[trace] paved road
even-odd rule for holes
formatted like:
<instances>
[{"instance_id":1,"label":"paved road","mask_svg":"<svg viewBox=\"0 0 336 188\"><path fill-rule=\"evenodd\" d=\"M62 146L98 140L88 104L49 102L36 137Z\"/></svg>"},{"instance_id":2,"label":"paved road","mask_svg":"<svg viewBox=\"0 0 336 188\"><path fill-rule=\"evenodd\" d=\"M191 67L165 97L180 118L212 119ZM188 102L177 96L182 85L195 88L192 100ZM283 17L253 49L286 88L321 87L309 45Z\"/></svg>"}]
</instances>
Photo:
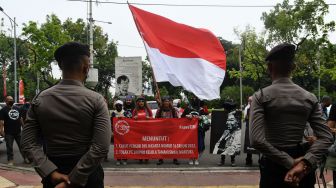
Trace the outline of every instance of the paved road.
<instances>
[{"instance_id":1,"label":"paved road","mask_svg":"<svg viewBox=\"0 0 336 188\"><path fill-rule=\"evenodd\" d=\"M131 172L123 171L119 172L107 171L105 174L105 183L106 187L135 188L152 188L156 187L171 188L234 188L258 188L258 183L259 173L256 171L217 172L209 171L208 172L200 171L177 171L153 172ZM25 188L41 187L40 178L34 172L9 168L0 165L0 188L18 187ZM328 188L332 188L331 173L326 174L328 184ZM314 186L318 188L318 185Z\"/></svg>"}]
</instances>

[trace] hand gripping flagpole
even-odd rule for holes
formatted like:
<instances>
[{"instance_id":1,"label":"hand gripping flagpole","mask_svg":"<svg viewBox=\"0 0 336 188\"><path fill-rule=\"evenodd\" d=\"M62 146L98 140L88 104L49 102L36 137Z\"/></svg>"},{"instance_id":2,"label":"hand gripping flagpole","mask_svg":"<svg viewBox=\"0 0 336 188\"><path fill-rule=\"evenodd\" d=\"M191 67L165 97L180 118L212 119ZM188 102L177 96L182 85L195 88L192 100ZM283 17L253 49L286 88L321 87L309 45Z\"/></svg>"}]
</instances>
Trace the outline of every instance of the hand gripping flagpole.
<instances>
[{"instance_id":1,"label":"hand gripping flagpole","mask_svg":"<svg viewBox=\"0 0 336 188\"><path fill-rule=\"evenodd\" d=\"M152 66L152 64L149 58L148 52L146 47L145 47L146 53L148 57L148 61L149 61L152 72L153 80L156 90L155 97L157 97L158 102L160 103L161 101L160 91L158 86L154 72L154 70ZM138 25L135 19L135 16L132 11L131 11L133 18L134 21L137 29L142 39L144 46L145 46L145 43L141 33ZM130 6L129 2L127 1L128 6Z\"/></svg>"}]
</instances>

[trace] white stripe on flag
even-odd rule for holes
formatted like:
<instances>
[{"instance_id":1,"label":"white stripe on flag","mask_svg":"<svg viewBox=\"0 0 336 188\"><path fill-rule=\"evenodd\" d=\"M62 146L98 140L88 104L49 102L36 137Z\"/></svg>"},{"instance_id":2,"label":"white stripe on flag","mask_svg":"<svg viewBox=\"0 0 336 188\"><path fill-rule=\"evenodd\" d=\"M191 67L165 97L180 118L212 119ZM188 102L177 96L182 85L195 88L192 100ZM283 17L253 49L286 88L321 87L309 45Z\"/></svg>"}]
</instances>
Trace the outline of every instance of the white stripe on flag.
<instances>
[{"instance_id":1,"label":"white stripe on flag","mask_svg":"<svg viewBox=\"0 0 336 188\"><path fill-rule=\"evenodd\" d=\"M188 91L193 93L201 99L206 99L211 100L220 98L220 93L219 89L224 79L225 75L225 71L212 63L200 58L178 58L166 55L160 52L158 49L149 47L145 41L145 46L151 62L157 82L162 82L169 81L172 85L177 86L182 86Z\"/></svg>"}]
</instances>

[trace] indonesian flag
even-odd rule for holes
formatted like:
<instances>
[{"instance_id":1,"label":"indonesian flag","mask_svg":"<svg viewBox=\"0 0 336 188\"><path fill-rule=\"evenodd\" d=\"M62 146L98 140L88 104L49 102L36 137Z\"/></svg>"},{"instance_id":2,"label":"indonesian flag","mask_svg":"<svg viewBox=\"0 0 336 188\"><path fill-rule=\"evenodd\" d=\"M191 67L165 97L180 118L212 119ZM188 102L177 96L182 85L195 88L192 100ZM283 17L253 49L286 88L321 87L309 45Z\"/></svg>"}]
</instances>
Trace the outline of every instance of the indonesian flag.
<instances>
[{"instance_id":1,"label":"indonesian flag","mask_svg":"<svg viewBox=\"0 0 336 188\"><path fill-rule=\"evenodd\" d=\"M226 56L223 48L218 39L209 30L197 28L175 22L166 18L140 9L133 6L129 5L131 11L136 25L142 38L154 72L155 77L157 82L163 82L168 81L174 86L181 86L185 89L195 94L198 98L210 100L220 98L220 86L223 82L226 70Z\"/></svg>"}]
</instances>

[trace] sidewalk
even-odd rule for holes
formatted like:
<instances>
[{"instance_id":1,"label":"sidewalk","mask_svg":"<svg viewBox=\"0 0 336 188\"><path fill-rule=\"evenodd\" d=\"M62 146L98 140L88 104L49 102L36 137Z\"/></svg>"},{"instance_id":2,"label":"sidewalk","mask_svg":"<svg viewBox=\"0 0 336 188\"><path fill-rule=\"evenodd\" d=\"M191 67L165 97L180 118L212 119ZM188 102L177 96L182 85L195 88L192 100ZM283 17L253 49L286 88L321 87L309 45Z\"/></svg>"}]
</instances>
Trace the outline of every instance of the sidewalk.
<instances>
[{"instance_id":1,"label":"sidewalk","mask_svg":"<svg viewBox=\"0 0 336 188\"><path fill-rule=\"evenodd\" d=\"M221 188L258 188L259 172L256 170L222 170L212 169L179 169L177 170L169 169L169 171L153 169L129 169L115 171L112 169L105 169L105 183L106 187L127 188L152 188L156 187L171 188ZM40 181L41 181L40 177L36 174L32 168L24 168L12 167L5 165L0 165L0 188L9 188L13 187L28 188L42 187ZM327 172L326 177L329 187L332 187L332 174Z\"/></svg>"}]
</instances>

